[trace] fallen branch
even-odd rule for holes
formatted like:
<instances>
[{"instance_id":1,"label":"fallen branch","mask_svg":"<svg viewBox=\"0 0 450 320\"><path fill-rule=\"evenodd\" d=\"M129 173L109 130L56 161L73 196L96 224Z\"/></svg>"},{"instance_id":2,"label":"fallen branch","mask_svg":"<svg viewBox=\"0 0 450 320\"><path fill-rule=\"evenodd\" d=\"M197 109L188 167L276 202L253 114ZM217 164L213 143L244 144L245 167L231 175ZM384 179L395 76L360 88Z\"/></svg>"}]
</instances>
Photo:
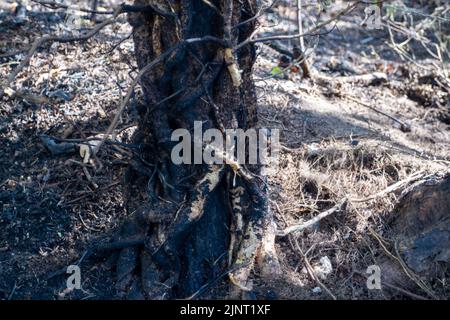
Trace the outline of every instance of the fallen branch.
<instances>
[{"instance_id":1,"label":"fallen branch","mask_svg":"<svg viewBox=\"0 0 450 320\"><path fill-rule=\"evenodd\" d=\"M402 188L409 183L419 180L425 177L426 177L424 172L422 170L411 175L407 178L403 180L399 181L395 183L383 190L377 193L372 195L365 198L355 199L349 199L350 202L354 202L358 203L365 202L381 197L385 196L390 193L394 192Z\"/></svg>"},{"instance_id":2,"label":"fallen branch","mask_svg":"<svg viewBox=\"0 0 450 320\"><path fill-rule=\"evenodd\" d=\"M304 230L310 227L318 222L323 219L340 210L345 203L346 203L348 199L344 198L337 204L333 207L321 213L315 217L302 224L296 225L291 226L284 229L284 230L277 233L277 236L282 237L283 237L294 232L299 232Z\"/></svg>"},{"instance_id":3,"label":"fallen branch","mask_svg":"<svg viewBox=\"0 0 450 320\"><path fill-rule=\"evenodd\" d=\"M6 53L4 53L0 54L0 58L9 58L17 55L20 54L26 50L24 49L22 50L17 50L12 52Z\"/></svg>"},{"instance_id":4,"label":"fallen branch","mask_svg":"<svg viewBox=\"0 0 450 320\"><path fill-rule=\"evenodd\" d=\"M354 140L352 139L370 138L374 138L377 136L373 134L348 134L350 135L333 136L325 137L314 139L312 139L300 142L300 146L296 147L290 147L283 145L281 145L281 149L284 151L289 152L297 152L302 150L304 145L309 145L307 144L326 142L331 141L333 142L337 140L349 140L349 142L353 142Z\"/></svg>"},{"instance_id":5,"label":"fallen branch","mask_svg":"<svg viewBox=\"0 0 450 320\"><path fill-rule=\"evenodd\" d=\"M316 83L322 86L327 87L332 84L338 83L343 84L350 83L348 84L358 83L367 86L372 85L376 85L382 83L387 82L387 74L379 72L375 72L373 73L365 74L350 76L340 76L334 77L320 74L316 75L315 79L314 79ZM345 93L339 93L339 96L341 96Z\"/></svg>"},{"instance_id":6,"label":"fallen branch","mask_svg":"<svg viewBox=\"0 0 450 320\"><path fill-rule=\"evenodd\" d=\"M375 85L380 83L387 82L388 79L386 74L381 72L374 72L372 73L349 76L333 77L332 79L341 83L360 83L366 85Z\"/></svg>"},{"instance_id":7,"label":"fallen branch","mask_svg":"<svg viewBox=\"0 0 450 320\"><path fill-rule=\"evenodd\" d=\"M74 264L79 266L83 261L87 261L90 257L96 253L105 251L109 251L118 250L131 247L142 245L145 243L145 238L141 238L137 238L123 239L113 242L100 242L99 244L95 244L88 248L77 262L74 262ZM60 276L66 273L67 267L62 268L57 270L51 273L47 276L46 280L49 280L55 277Z\"/></svg>"},{"instance_id":8,"label":"fallen branch","mask_svg":"<svg viewBox=\"0 0 450 320\"><path fill-rule=\"evenodd\" d=\"M344 197L341 201L331 208L321 213L315 217L302 224L295 225L288 227L281 231L276 232L278 237L283 237L294 232L298 232L303 231L308 228L325 218L336 212L341 210L342 206L348 202L352 202L357 203L365 202L384 196L390 193L394 192L403 187L409 183L416 181L425 177L425 173L421 171L411 175L407 178L396 183L377 193L365 198L355 199Z\"/></svg>"}]
</instances>

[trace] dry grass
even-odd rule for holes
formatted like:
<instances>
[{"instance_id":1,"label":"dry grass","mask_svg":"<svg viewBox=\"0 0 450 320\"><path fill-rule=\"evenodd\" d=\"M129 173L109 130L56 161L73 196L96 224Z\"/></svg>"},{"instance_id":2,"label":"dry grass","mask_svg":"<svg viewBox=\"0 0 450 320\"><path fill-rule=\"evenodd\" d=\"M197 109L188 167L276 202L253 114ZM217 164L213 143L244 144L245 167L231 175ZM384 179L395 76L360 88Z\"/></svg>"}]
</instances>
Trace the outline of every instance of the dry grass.
<instances>
[{"instance_id":1,"label":"dry grass","mask_svg":"<svg viewBox=\"0 0 450 320\"><path fill-rule=\"evenodd\" d=\"M416 172L423 171L427 173L445 172L448 166L435 162L399 153L394 150L380 148L376 140L360 141L357 146L337 141L329 141L307 145L294 151L283 152L279 170L271 176L271 186L274 191L272 199L273 209L277 214L279 229L305 222L325 210L333 206L344 198L359 199L370 196L405 178ZM332 260L333 272L324 282L338 298L361 298L365 297L380 298L394 298L399 292L393 289L376 293L365 288L365 278L361 276L369 265L378 264L388 265L393 271L386 271L386 277L391 282L400 280L399 267L392 264L386 264L386 253L380 244L379 239L388 247L393 246L394 240L389 232L389 226L386 222L389 218L400 191L380 198L361 203L349 201L345 209L323 220L308 230L292 235L301 243L302 249L313 264L319 263L320 258L327 256ZM285 257L285 264L301 271L304 266L295 254L295 250L280 240L281 250L292 250ZM310 290L317 285L305 272L298 272L299 279ZM438 286L437 290L445 297L445 288ZM327 294L323 291L318 297L328 298ZM408 281L402 284L409 288Z\"/></svg>"}]
</instances>

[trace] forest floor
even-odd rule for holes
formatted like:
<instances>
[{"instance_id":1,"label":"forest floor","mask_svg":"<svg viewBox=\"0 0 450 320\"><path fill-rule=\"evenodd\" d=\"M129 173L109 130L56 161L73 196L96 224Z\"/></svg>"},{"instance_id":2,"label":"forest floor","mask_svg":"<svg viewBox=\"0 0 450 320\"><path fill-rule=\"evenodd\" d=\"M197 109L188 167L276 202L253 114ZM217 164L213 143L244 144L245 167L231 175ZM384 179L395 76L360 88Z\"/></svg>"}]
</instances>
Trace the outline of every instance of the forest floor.
<instances>
[{"instance_id":1,"label":"forest floor","mask_svg":"<svg viewBox=\"0 0 450 320\"><path fill-rule=\"evenodd\" d=\"M130 25L123 19L84 42L73 44L54 44L45 46L34 55L29 65L15 80L15 87L30 92L20 98L3 97L0 101L0 299L115 299L114 272L108 255L91 256L84 261L83 256L91 243L112 237L127 215L122 187L123 174L130 160L130 153L120 146L106 145L97 156L102 165L101 171L84 162L78 151L54 157L41 142L42 135L62 138L81 139L104 133L116 111L120 97L127 89L136 73ZM387 29L369 30L358 26L364 16L363 9L342 18L333 30L322 36L307 60L313 70L313 79L302 79L301 73L286 71L272 75L281 54L266 45L258 45L258 59L253 73L258 90L259 118L264 127L281 130L280 166L269 173L270 203L280 230L301 223L334 206L345 198L364 198L375 194L417 172L428 174L444 174L450 170L450 95L435 60L419 45L410 45L415 57L413 61L403 60L394 49ZM258 297L267 298L271 290L282 299L329 299L332 295L339 299L402 299L417 295L429 298L422 288L399 273L394 261L388 262L395 241L389 223L401 190L368 201L350 204L305 231L277 239L276 246L286 276L283 281L272 284L270 290L255 277L255 290ZM23 22L9 12L0 10L0 80L4 79L26 54L7 55L22 50L39 35L64 33L64 14L33 5ZM121 120L116 136L120 142L129 143L137 121L137 91ZM382 276L392 286L370 291L366 285L366 268L371 265L389 266L390 273ZM81 265L83 290L67 291L65 267L74 264ZM445 299L450 296L447 273L424 283L436 297ZM279 7L261 23L272 25L267 32L287 32L284 23L272 24L283 14L295 12ZM309 276L300 248L319 277L320 284ZM381 74L385 76L366 82L353 76ZM448 60L441 65L448 70ZM41 96L46 102L35 101ZM280 43L288 48L291 43Z\"/></svg>"}]
</instances>

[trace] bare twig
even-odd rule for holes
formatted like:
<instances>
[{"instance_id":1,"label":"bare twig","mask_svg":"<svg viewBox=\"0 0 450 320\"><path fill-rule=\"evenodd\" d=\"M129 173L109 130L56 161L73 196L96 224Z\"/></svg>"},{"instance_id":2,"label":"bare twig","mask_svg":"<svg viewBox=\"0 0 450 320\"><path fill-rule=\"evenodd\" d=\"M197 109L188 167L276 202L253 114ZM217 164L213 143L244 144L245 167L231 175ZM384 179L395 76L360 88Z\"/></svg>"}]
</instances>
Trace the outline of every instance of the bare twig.
<instances>
[{"instance_id":1,"label":"bare twig","mask_svg":"<svg viewBox=\"0 0 450 320\"><path fill-rule=\"evenodd\" d=\"M370 196L364 198L354 199L349 199L350 202L358 203L365 202L381 197L385 196L390 193L394 192L402 188L408 184L426 177L425 173L422 170L411 175L407 178L397 182L391 185L385 189L377 193Z\"/></svg>"},{"instance_id":2,"label":"bare twig","mask_svg":"<svg viewBox=\"0 0 450 320\"><path fill-rule=\"evenodd\" d=\"M262 6L254 16L244 21L243 21L238 24L233 27L236 28L240 27L257 19L262 16L266 12L275 6L279 1L280 0L275 0L268 6L264 7Z\"/></svg>"},{"instance_id":3,"label":"bare twig","mask_svg":"<svg viewBox=\"0 0 450 320\"><path fill-rule=\"evenodd\" d=\"M121 4L112 10L108 11L100 11L89 9L75 7L54 1L42 0L30 0L36 3L40 4L47 8L54 9L69 9L87 13L96 14L101 14L108 15L115 14L116 11L120 9L120 12L124 13L131 12L142 12L155 13L162 16L166 17L175 18L174 14L169 12L165 12L155 6L151 4L143 5L135 5Z\"/></svg>"},{"instance_id":4,"label":"bare twig","mask_svg":"<svg viewBox=\"0 0 450 320\"><path fill-rule=\"evenodd\" d=\"M354 9L361 1L357 1L350 5L345 9L336 14L337 15L319 24L310 30L304 33L298 33L291 35L278 35L270 36L266 37L254 38L254 35L251 36L237 45L234 49L236 51L247 45L254 43L271 41L278 40L287 40L292 39L299 38L312 35L317 35L317 32L325 26L337 20L342 16L348 13Z\"/></svg>"},{"instance_id":5,"label":"bare twig","mask_svg":"<svg viewBox=\"0 0 450 320\"><path fill-rule=\"evenodd\" d=\"M288 227L283 230L278 232L276 236L283 237L294 232L299 232L304 230L310 227L318 222L323 219L340 210L341 210L342 206L347 203L347 201L351 202L356 203L366 202L386 195L390 193L394 192L404 187L409 183L416 181L425 177L425 175L422 171L413 174L407 178L396 183L377 193L365 198L355 199L345 197L336 205L304 223Z\"/></svg>"},{"instance_id":6,"label":"bare twig","mask_svg":"<svg viewBox=\"0 0 450 320\"><path fill-rule=\"evenodd\" d=\"M34 0L30 0L33 2L41 5L47 8L52 9L69 9L87 13L96 14L114 14L114 11L100 11L82 8L75 7L61 3L54 1Z\"/></svg>"},{"instance_id":7,"label":"bare twig","mask_svg":"<svg viewBox=\"0 0 450 320\"><path fill-rule=\"evenodd\" d=\"M297 0L297 21L298 33L301 34L303 33L302 11L302 0ZM300 48L302 52L305 52L305 49L304 38L302 37L299 38L300 44Z\"/></svg>"},{"instance_id":8,"label":"bare twig","mask_svg":"<svg viewBox=\"0 0 450 320\"><path fill-rule=\"evenodd\" d=\"M13 288L10 294L9 295L7 300L11 300L13 296L14 295L17 288L17 280L14 284Z\"/></svg>"},{"instance_id":9,"label":"bare twig","mask_svg":"<svg viewBox=\"0 0 450 320\"><path fill-rule=\"evenodd\" d=\"M82 166L83 172L84 172L87 179L91 184L92 186L95 190L98 189L99 186L95 183L93 179L86 166L86 165L83 164Z\"/></svg>"},{"instance_id":10,"label":"bare twig","mask_svg":"<svg viewBox=\"0 0 450 320\"><path fill-rule=\"evenodd\" d=\"M387 255L389 257L395 261L399 263L405 273L408 277L410 279L419 287L431 297L436 300L438 300L438 298L426 284L416 275L409 268L403 261L397 250L396 244L395 242L396 256L389 251L378 233L369 226L368 230L371 234L379 243L382 248Z\"/></svg>"},{"instance_id":11,"label":"bare twig","mask_svg":"<svg viewBox=\"0 0 450 320\"><path fill-rule=\"evenodd\" d=\"M296 225L291 226L286 228L282 231L278 232L277 236L282 237L283 237L294 232L299 232L304 230L310 227L318 222L323 219L338 211L340 211L343 205L347 202L347 198L344 198L337 204L331 208L321 213L315 217L302 224Z\"/></svg>"}]
</instances>

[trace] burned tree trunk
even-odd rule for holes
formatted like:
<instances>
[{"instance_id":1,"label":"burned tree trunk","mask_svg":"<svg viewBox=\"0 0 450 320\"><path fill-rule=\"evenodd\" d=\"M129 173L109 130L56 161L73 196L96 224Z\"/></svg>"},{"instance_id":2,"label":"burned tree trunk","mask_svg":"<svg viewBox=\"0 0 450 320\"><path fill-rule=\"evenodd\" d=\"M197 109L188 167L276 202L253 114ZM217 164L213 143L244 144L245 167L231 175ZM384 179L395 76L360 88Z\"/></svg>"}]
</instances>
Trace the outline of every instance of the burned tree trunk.
<instances>
[{"instance_id":1,"label":"burned tree trunk","mask_svg":"<svg viewBox=\"0 0 450 320\"><path fill-rule=\"evenodd\" d=\"M413 186L404 191L394 211L392 225L398 245L398 250L405 261L406 265L421 276L430 278L437 277L438 272L447 269L450 262L450 174L443 177L437 176L432 177L425 180L416 182Z\"/></svg>"},{"instance_id":2,"label":"burned tree trunk","mask_svg":"<svg viewBox=\"0 0 450 320\"><path fill-rule=\"evenodd\" d=\"M134 31L135 55L141 71L158 57L161 62L142 76L140 81L145 100L140 111L140 122L134 140L142 147L127 175L128 186L136 185L147 197L136 204L138 191L130 191L133 212L121 229L120 239L139 244L125 248L120 252L117 267L117 290L129 298L158 299L196 297L207 288L222 288L208 292L210 297L242 297L242 293L251 290L251 274L257 265L262 274L278 270L278 264L273 246L273 220L268 208L266 182L257 165L242 167L236 165L176 164L170 159L175 142L171 141L173 131L181 128L193 131L195 121L202 121L203 130L216 127L223 133L225 129L245 129L257 127L256 100L251 74L255 56L254 46L248 45L236 51L232 48L250 36L255 28L255 20L245 21L257 13L256 0L164 1L135 0L137 6L149 6L153 9L130 14L129 19Z\"/></svg>"}]
</instances>

